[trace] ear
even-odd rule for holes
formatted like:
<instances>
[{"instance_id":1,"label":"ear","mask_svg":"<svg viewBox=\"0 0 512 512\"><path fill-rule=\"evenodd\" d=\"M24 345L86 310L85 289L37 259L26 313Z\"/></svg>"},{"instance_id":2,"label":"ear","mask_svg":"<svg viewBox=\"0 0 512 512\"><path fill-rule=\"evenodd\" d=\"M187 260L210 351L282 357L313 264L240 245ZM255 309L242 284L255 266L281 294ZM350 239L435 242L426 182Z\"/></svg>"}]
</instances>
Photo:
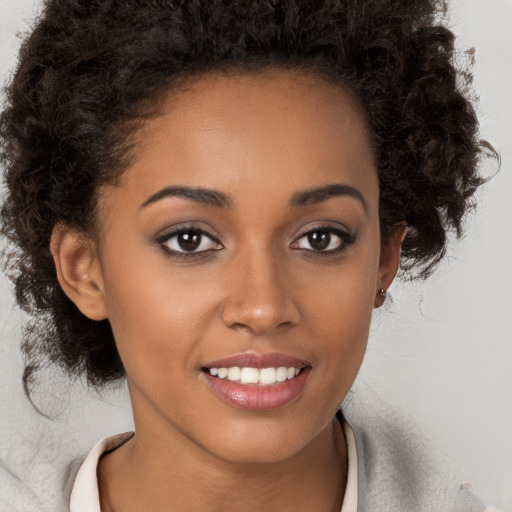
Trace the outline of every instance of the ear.
<instances>
[{"instance_id":1,"label":"ear","mask_svg":"<svg viewBox=\"0 0 512 512\"><path fill-rule=\"evenodd\" d=\"M102 274L97 255L96 247L93 241L77 230L59 222L53 229L50 244L50 248L54 261L59 283L64 292L85 316L93 320L103 320L107 317Z\"/></svg>"},{"instance_id":2,"label":"ear","mask_svg":"<svg viewBox=\"0 0 512 512\"><path fill-rule=\"evenodd\" d=\"M386 241L382 246L379 265L377 289L375 295L374 307L380 307L384 303L386 296L386 292L393 281L397 273L399 267L402 243L406 235L406 223L397 223L392 229Z\"/></svg>"}]
</instances>

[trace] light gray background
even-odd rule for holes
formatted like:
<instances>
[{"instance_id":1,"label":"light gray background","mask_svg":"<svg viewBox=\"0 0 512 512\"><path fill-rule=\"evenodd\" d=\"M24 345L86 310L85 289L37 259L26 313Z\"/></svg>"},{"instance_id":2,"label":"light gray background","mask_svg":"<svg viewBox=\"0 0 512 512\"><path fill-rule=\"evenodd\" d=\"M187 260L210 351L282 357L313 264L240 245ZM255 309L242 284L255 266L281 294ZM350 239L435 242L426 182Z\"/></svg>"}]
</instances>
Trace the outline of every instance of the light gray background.
<instances>
[{"instance_id":1,"label":"light gray background","mask_svg":"<svg viewBox=\"0 0 512 512\"><path fill-rule=\"evenodd\" d=\"M481 135L492 142L503 158L501 171L479 195L479 210L469 220L466 239L451 247L446 262L428 282L414 285L395 283L391 290L393 304L375 314L368 353L355 386L350 407L358 411L368 408L385 414L392 411L414 420L418 434L433 444L460 481L469 480L486 502L505 510L512 510L512 137L512 0L460 0L451 2L451 27L459 37L459 47L476 46L475 88L480 97L478 111L481 121ZM39 416L24 397L21 386L22 361L18 350L23 316L14 306L7 278L0 275L0 455L9 452L19 466L29 465L39 443L47 443L50 437L58 448L59 438L84 449L100 437L131 428L129 405L124 388L100 396L88 394L81 383L71 384L56 372L46 372L35 400L55 417L52 421ZM14 66L20 42L15 33L27 29L27 22L37 14L39 0L0 0L0 71L3 82Z\"/></svg>"}]
</instances>

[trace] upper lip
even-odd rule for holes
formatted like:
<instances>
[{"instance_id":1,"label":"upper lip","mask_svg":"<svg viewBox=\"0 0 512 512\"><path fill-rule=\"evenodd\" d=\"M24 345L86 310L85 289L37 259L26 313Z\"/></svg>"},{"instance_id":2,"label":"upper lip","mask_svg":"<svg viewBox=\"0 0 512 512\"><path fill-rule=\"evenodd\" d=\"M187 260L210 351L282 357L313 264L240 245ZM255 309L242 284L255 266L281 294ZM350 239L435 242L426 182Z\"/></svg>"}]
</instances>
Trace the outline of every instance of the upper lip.
<instances>
[{"instance_id":1,"label":"upper lip","mask_svg":"<svg viewBox=\"0 0 512 512\"><path fill-rule=\"evenodd\" d=\"M292 367L299 368L311 366L310 362L282 353L271 353L261 354L246 352L233 355L207 363L202 367L207 368L219 368L242 367L249 367L261 369L275 367Z\"/></svg>"}]
</instances>

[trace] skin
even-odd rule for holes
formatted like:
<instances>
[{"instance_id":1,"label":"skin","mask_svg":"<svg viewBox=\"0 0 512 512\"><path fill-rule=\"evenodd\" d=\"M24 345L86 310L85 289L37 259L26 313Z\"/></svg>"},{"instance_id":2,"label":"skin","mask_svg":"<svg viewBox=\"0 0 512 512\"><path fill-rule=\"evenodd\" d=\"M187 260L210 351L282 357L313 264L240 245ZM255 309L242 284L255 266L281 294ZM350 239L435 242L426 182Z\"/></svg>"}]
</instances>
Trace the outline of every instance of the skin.
<instances>
[{"instance_id":1,"label":"skin","mask_svg":"<svg viewBox=\"0 0 512 512\"><path fill-rule=\"evenodd\" d=\"M379 187L366 124L353 96L341 87L289 71L275 70L258 76L209 74L191 82L182 90L163 99L160 115L145 124L138 133L134 161L116 185L100 189L97 237L88 237L60 224L53 232L52 248L61 287L87 317L98 320L109 318L126 372L135 420L136 436L100 461L98 473L103 511L216 511L247 510L340 511L347 471L346 442L334 415L354 381L365 352L372 311L384 302L377 290L389 287L397 271L404 226L397 226L383 245L380 235L378 211ZM244 352L262 353L281 352L309 361L312 369L304 390L285 406L265 412L236 408L211 393L201 369L207 362ZM210 233L216 242L203 238L207 250L177 260L165 248L176 248L172 241L161 242L161 236L176 227L192 225ZM142 206L152 196L168 186L197 187L216 190L228 197L229 206L216 206L181 197L166 196ZM312 203L292 206L289 202L301 192L338 183L358 191L362 199L350 195L333 195ZM342 252L315 250L304 233L335 228L351 235L344 239L331 232L331 246L342 245Z\"/></svg>"}]
</instances>

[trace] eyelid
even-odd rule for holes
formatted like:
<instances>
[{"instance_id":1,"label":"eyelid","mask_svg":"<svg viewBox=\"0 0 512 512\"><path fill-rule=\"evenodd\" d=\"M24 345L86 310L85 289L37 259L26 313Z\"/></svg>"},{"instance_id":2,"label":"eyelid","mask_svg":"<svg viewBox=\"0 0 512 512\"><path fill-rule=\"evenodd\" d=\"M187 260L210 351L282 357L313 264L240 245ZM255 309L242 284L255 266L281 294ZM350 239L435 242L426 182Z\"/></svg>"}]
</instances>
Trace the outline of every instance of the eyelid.
<instances>
[{"instance_id":1,"label":"eyelid","mask_svg":"<svg viewBox=\"0 0 512 512\"><path fill-rule=\"evenodd\" d=\"M302 227L296 231L294 235L292 236L292 240L295 241L308 234L315 231L319 230L323 230L330 231L336 233L340 233L344 236L346 235L350 236L354 236L351 230L345 225L339 222L333 221L326 220L322 221L318 221L317 223L308 223L306 227Z\"/></svg>"},{"instance_id":2,"label":"eyelid","mask_svg":"<svg viewBox=\"0 0 512 512\"><path fill-rule=\"evenodd\" d=\"M219 234L214 229L209 226L203 227L201 222L188 221L190 222L181 223L166 227L157 234L155 238L155 243L161 243L167 240L174 235L181 233L181 232L196 231L210 238L217 243L222 245Z\"/></svg>"}]
</instances>

